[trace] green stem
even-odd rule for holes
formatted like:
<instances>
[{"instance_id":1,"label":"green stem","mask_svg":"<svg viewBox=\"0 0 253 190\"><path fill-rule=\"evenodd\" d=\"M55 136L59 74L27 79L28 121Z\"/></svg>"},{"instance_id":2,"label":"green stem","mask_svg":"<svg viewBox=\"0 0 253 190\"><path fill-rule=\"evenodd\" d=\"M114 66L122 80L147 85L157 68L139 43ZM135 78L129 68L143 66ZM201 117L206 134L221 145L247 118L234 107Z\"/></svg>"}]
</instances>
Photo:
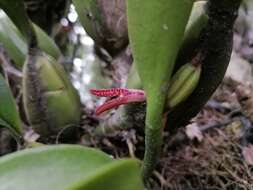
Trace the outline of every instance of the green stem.
<instances>
[{"instance_id":1,"label":"green stem","mask_svg":"<svg viewBox=\"0 0 253 190\"><path fill-rule=\"evenodd\" d=\"M162 143L163 138L162 134L163 130L163 108L165 100L165 98L161 96L158 96L161 94L156 94L158 95L157 102L153 102L148 105L147 108L145 123L145 151L142 168L142 172L143 178L145 181L151 176L153 171L155 168L159 158L160 158L160 154Z\"/></svg>"},{"instance_id":2,"label":"green stem","mask_svg":"<svg viewBox=\"0 0 253 190\"><path fill-rule=\"evenodd\" d=\"M160 156L161 147L162 143L163 136L162 135L162 128L155 129L148 127L146 127L145 132L145 153L142 167L142 171L143 179L146 181L151 175L153 171L154 170Z\"/></svg>"}]
</instances>

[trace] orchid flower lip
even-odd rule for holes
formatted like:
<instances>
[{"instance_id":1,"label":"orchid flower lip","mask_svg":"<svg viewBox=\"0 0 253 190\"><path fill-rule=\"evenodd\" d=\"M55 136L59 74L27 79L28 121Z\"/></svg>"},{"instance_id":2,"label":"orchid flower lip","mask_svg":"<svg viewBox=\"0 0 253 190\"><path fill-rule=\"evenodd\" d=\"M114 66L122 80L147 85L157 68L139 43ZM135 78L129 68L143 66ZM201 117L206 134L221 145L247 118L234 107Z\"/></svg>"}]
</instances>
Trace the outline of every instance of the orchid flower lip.
<instances>
[{"instance_id":1,"label":"orchid flower lip","mask_svg":"<svg viewBox=\"0 0 253 190\"><path fill-rule=\"evenodd\" d=\"M104 112L113 108L115 108L121 105L122 105L135 102L141 102L145 101L146 97L145 96L145 92L142 90L137 89L117 88L113 88L111 89L92 89L90 90L91 94L95 95L99 97L110 97L113 99L108 100L102 105L97 108L95 112L97 116Z\"/></svg>"}]
</instances>

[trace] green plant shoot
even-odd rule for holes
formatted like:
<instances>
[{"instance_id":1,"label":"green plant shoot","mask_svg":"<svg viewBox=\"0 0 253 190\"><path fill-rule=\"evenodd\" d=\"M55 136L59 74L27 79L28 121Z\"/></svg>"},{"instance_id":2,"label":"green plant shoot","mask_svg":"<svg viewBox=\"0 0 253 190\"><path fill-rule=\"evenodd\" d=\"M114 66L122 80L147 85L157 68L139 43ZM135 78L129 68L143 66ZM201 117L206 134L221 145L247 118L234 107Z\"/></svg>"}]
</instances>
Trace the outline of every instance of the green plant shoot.
<instances>
[{"instance_id":1,"label":"green plant shoot","mask_svg":"<svg viewBox=\"0 0 253 190\"><path fill-rule=\"evenodd\" d=\"M157 1L149 0L144 2L140 0L128 0L127 4L128 26L130 42L133 53L135 63L143 85L147 100L147 111L145 124L146 136L145 142L146 146L145 154L143 164L143 174L144 178L149 177L154 168L158 158L162 141L162 118L169 82L176 58L184 33L185 28L192 8L193 2L192 0L184 1L186 0L155 0Z\"/></svg>"},{"instance_id":2,"label":"green plant shoot","mask_svg":"<svg viewBox=\"0 0 253 190\"><path fill-rule=\"evenodd\" d=\"M21 125L21 121L19 115L16 105L15 101L10 90L1 74L0 75L0 105L1 103L0 110L0 127L5 127L9 129L16 137L20 135L21 135L22 131Z\"/></svg>"}]
</instances>

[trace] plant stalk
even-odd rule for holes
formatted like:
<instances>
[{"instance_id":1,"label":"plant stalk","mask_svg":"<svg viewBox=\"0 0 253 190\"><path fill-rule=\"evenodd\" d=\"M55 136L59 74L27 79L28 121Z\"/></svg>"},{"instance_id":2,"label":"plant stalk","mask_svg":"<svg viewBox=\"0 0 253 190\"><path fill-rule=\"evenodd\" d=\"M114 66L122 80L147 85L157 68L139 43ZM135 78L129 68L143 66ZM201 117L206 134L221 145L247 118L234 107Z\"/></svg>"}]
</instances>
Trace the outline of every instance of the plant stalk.
<instances>
[{"instance_id":1,"label":"plant stalk","mask_svg":"<svg viewBox=\"0 0 253 190\"><path fill-rule=\"evenodd\" d=\"M163 128L158 128L156 129L146 126L145 131L145 151L144 158L142 166L142 174L144 181L147 181L150 176L151 176L153 171L155 168L159 158L161 150L161 148L163 140Z\"/></svg>"}]
</instances>

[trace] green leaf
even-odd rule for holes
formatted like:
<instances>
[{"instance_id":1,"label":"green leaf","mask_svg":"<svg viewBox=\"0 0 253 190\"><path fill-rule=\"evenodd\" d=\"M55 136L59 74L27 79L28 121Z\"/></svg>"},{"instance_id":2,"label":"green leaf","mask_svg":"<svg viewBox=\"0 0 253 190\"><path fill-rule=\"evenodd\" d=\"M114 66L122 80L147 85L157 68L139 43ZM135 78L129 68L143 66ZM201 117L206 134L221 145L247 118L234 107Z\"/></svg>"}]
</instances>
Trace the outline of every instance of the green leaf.
<instances>
[{"instance_id":1,"label":"green leaf","mask_svg":"<svg viewBox=\"0 0 253 190\"><path fill-rule=\"evenodd\" d=\"M21 126L21 121L17 109L15 101L9 88L6 84L4 79L1 74L0 77L0 120L0 127L5 127L12 131L15 135L20 134L21 134L22 131Z\"/></svg>"},{"instance_id":2,"label":"green leaf","mask_svg":"<svg viewBox=\"0 0 253 190\"><path fill-rule=\"evenodd\" d=\"M29 40L29 35L31 31L31 25L30 25L28 17L25 11L24 2L23 0L0 0L0 8L2 8L9 17L21 32L27 40L28 38Z\"/></svg>"},{"instance_id":3,"label":"green leaf","mask_svg":"<svg viewBox=\"0 0 253 190\"><path fill-rule=\"evenodd\" d=\"M47 55L36 55L36 61L32 63L37 68L31 70L29 66L29 61L24 65L23 74L23 94L24 108L29 122L34 129L38 133L43 137L48 137L48 135L53 133L57 134L63 129L67 127L80 126L81 111L81 107L80 98L76 90L73 86L67 74L64 69L54 58ZM38 77L38 83L31 83L31 81L35 81L29 73L36 72L36 77ZM37 95L34 86L41 89L41 93ZM38 106L38 102L42 101L44 106ZM42 120L38 121L39 118L46 118L46 122ZM30 96L34 96L33 100L31 100ZM46 123L48 127L44 127Z\"/></svg>"},{"instance_id":4,"label":"green leaf","mask_svg":"<svg viewBox=\"0 0 253 190\"><path fill-rule=\"evenodd\" d=\"M79 19L86 32L96 41L98 41L101 34L99 33L101 30L101 14L99 9L98 6L97 0L84 0L86 1L80 0L73 0L73 4L74 4L79 17Z\"/></svg>"},{"instance_id":5,"label":"green leaf","mask_svg":"<svg viewBox=\"0 0 253 190\"><path fill-rule=\"evenodd\" d=\"M206 1L197 1L199 2L195 2L192 10L191 15L188 22L185 30L185 34L183 40L183 45L182 43L183 48L188 48L183 46L191 46L189 45L197 41L199 41L198 40L200 33L207 24L209 19L209 18L206 12L205 7L207 3ZM194 47L189 47L190 50L193 51L192 48ZM187 49L186 49L186 50L190 51Z\"/></svg>"},{"instance_id":6,"label":"green leaf","mask_svg":"<svg viewBox=\"0 0 253 190\"><path fill-rule=\"evenodd\" d=\"M56 44L53 39L48 36L40 27L33 23L34 24L32 24L35 31L38 42L38 45L40 48L42 50L49 55L50 55L56 59L57 60L61 55L61 53L58 46Z\"/></svg>"},{"instance_id":7,"label":"green leaf","mask_svg":"<svg viewBox=\"0 0 253 190\"><path fill-rule=\"evenodd\" d=\"M196 49L199 43L200 39L200 35L201 31L205 28L208 22L209 18L207 14L206 9L207 1L202 1L202 0L194 3L189 20L186 27L184 35L183 41L178 54L177 57L176 65L174 71L178 70L179 68L188 62L194 57L196 53Z\"/></svg>"},{"instance_id":8,"label":"green leaf","mask_svg":"<svg viewBox=\"0 0 253 190\"><path fill-rule=\"evenodd\" d=\"M144 2L141 0L128 0L127 3L128 28L129 36L135 64L141 80L147 99L147 111L145 124L146 130L145 135L146 147L143 168L143 174L144 178L149 177L158 159L159 151L162 141L162 118L169 82L177 54L181 44L187 22L192 8L193 2L192 0L147 0Z\"/></svg>"},{"instance_id":9,"label":"green leaf","mask_svg":"<svg viewBox=\"0 0 253 190\"><path fill-rule=\"evenodd\" d=\"M182 43L179 53L177 56L177 63L176 67L178 67L178 64L183 64L183 65L189 61L189 59L195 51L195 46L198 42L200 33L206 25L208 21L208 16L205 10L205 7L207 3L207 1L205 1L201 0L194 3L188 22L186 26ZM135 64L133 64L131 68L128 76L127 87L130 88L138 88L138 89L142 88L141 82L138 74L136 68Z\"/></svg>"},{"instance_id":10,"label":"green leaf","mask_svg":"<svg viewBox=\"0 0 253 190\"><path fill-rule=\"evenodd\" d=\"M25 60L25 56L27 53L27 45L25 41L22 36L22 35L13 23L6 15L1 9L0 11L0 42L4 47L6 51L15 64L18 68L22 68L22 66Z\"/></svg>"},{"instance_id":11,"label":"green leaf","mask_svg":"<svg viewBox=\"0 0 253 190\"><path fill-rule=\"evenodd\" d=\"M14 62L18 68L22 68L23 65L27 54L27 44L24 38L20 32L6 14L0 10L0 43L2 43L5 49L10 57ZM44 52L53 57L57 60L61 55L61 53L58 47L52 38L51 38L41 29L35 24L33 24L34 29L37 37L38 43L38 45Z\"/></svg>"},{"instance_id":12,"label":"green leaf","mask_svg":"<svg viewBox=\"0 0 253 190\"><path fill-rule=\"evenodd\" d=\"M53 146L44 146L25 150L5 156L0 159L0 190L63 190L102 190L106 189L115 190L139 190L143 189L139 168L139 162L131 159L115 160L100 151L90 148L86 148L75 145L57 145Z\"/></svg>"},{"instance_id":13,"label":"green leaf","mask_svg":"<svg viewBox=\"0 0 253 190\"><path fill-rule=\"evenodd\" d=\"M133 51L134 61L137 67L138 72L142 81L143 87L147 96L148 106L148 110L149 110L155 113L161 113L164 105L165 98L167 91L168 84L174 64L179 47L180 47L184 32L191 10L194 1L176 0L156 0L158 1L149 0L144 3L140 0L127 0L128 22L128 28L131 47Z\"/></svg>"}]
</instances>

